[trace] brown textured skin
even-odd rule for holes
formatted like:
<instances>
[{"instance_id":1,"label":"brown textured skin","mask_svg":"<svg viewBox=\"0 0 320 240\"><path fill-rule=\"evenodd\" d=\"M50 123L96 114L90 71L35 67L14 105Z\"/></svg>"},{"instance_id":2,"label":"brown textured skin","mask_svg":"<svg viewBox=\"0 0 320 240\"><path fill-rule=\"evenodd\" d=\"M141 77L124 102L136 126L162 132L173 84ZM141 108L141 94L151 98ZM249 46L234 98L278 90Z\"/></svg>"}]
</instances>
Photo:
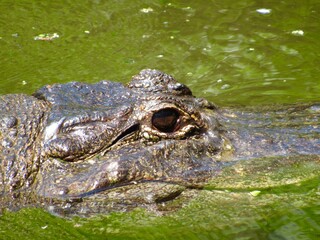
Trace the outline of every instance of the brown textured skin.
<instances>
[{"instance_id":1,"label":"brown textured skin","mask_svg":"<svg viewBox=\"0 0 320 240\"><path fill-rule=\"evenodd\" d=\"M41 136L44 126L45 116L49 109L48 104L31 96L13 94L15 95L0 96L0 112L1 116L0 125L0 139L1 143L0 147L1 159L1 173L0 178L2 186L4 192L12 192L24 186L28 187L28 186L32 185L39 170L41 149L40 145Z\"/></svg>"},{"instance_id":2,"label":"brown textured skin","mask_svg":"<svg viewBox=\"0 0 320 240\"><path fill-rule=\"evenodd\" d=\"M119 83L104 81L94 84L75 83L47 86L37 91L34 96L18 95L6 95L0 97L0 207L14 209L30 204L44 207L55 213L64 214L90 215L118 210L128 210L138 206L156 206L165 211L171 210L163 207L163 203L176 198L185 199L193 196L189 189L202 187L208 180L213 178L226 166L243 159L273 156L320 155L319 132L319 106L302 105L254 109L219 109L204 99L193 97L189 88L178 82L171 76L156 70L143 70L126 86ZM152 116L161 109L173 109L179 113L179 124L174 130L167 132L159 131L152 123Z\"/></svg>"}]
</instances>

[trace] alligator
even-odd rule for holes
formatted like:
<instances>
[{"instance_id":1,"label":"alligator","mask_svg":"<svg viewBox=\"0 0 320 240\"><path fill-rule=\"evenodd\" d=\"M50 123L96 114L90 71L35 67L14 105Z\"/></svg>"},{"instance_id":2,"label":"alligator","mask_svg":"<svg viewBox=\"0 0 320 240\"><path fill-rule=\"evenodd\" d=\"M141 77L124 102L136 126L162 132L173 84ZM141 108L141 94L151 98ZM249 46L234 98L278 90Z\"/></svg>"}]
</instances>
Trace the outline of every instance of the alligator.
<instances>
[{"instance_id":1,"label":"alligator","mask_svg":"<svg viewBox=\"0 0 320 240\"><path fill-rule=\"evenodd\" d=\"M76 82L43 86L32 95L18 94L0 95L0 209L15 210L25 206L43 207L53 213L65 216L74 214L89 216L93 214L129 210L139 207L152 206L167 211L165 204L179 198L190 189L201 190L209 180L218 177L225 168L240 162L265 157L316 156L315 161L319 162L320 148L320 137L319 118L320 108L318 104L305 104L252 108L220 108L205 99L195 97L187 86L178 82L172 76L157 70L146 69L135 75L127 85L106 80L93 84Z\"/></svg>"}]
</instances>

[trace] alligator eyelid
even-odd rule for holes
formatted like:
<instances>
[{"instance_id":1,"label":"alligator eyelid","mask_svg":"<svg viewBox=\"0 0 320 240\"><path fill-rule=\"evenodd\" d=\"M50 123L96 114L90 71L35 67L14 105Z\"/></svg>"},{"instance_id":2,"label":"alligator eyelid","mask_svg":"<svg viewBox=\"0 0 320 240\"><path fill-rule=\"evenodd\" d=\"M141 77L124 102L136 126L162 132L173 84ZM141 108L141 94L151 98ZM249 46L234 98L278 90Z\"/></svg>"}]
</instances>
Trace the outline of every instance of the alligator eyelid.
<instances>
[{"instance_id":1,"label":"alligator eyelid","mask_svg":"<svg viewBox=\"0 0 320 240\"><path fill-rule=\"evenodd\" d=\"M140 125L139 124L135 124L133 125L127 129L121 134L113 141L112 145L114 144L126 136L129 135L134 132L140 129Z\"/></svg>"}]
</instances>

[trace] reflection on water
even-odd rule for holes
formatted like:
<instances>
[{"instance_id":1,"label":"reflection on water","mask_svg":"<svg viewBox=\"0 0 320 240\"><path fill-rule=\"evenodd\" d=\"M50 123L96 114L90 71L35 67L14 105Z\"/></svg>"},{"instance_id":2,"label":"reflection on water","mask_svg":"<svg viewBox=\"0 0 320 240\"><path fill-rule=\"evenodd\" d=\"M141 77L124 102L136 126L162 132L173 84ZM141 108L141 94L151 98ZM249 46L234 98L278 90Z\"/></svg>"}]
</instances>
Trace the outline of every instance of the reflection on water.
<instances>
[{"instance_id":1,"label":"reflection on water","mask_svg":"<svg viewBox=\"0 0 320 240\"><path fill-rule=\"evenodd\" d=\"M300 1L296 0L274 1L256 1L252 0L234 1L194 1L190 2L158 0L130 1L71 1L14 1L2 0L0 4L0 58L0 94L23 92L31 93L43 85L73 81L95 82L102 79L110 79L126 82L143 68L156 68L172 74L178 79L191 87L195 95L204 97L220 105L246 105L319 101L320 85L319 50L320 4L318 0ZM78 223L82 230L91 234L93 228L98 237L113 233L117 236L136 238L143 236L152 239L173 236L177 239L187 237L197 239L219 238L229 236L247 239L263 238L278 239L306 239L319 237L319 204L312 204L302 209L296 208L275 212L272 217L267 206L252 210L252 214L259 211L259 222L253 218L232 218L235 212L222 212L224 206L213 205L209 207L196 201L194 211L184 213L190 219L206 215L207 208L197 215L197 208L207 207L213 211L219 211L230 223L229 228L220 228L215 219L203 218L203 222L195 222L197 226L188 231L193 221L186 221L182 211L179 219L160 219L156 229L151 227L134 228L139 232L131 234L126 227L147 216L139 212L126 215L113 215L96 222ZM35 211L31 214L23 212L19 215L6 215L1 221L9 224L7 230L15 228L35 231L36 236L42 236L41 231L51 231L52 236L63 229L68 232L69 237L83 237L71 223ZM319 193L319 184L315 182L310 191ZM34 221L30 228L25 227L25 220L30 218ZM41 222L46 218L49 226L47 230ZM70 225L69 231L63 228L64 224ZM116 232L117 227L124 233Z\"/></svg>"}]
</instances>

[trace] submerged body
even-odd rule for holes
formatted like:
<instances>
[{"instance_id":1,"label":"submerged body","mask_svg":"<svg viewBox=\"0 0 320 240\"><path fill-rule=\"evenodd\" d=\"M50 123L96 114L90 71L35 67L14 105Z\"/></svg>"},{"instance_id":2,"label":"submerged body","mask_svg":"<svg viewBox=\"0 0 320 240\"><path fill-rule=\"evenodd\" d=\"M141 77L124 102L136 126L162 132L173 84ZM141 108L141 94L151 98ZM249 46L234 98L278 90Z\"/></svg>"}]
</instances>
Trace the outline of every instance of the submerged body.
<instances>
[{"instance_id":1,"label":"submerged body","mask_svg":"<svg viewBox=\"0 0 320 240\"><path fill-rule=\"evenodd\" d=\"M320 156L319 106L315 105L292 106L284 108L276 107L269 109L220 109L204 99L194 97L189 88L178 82L171 76L156 70L143 70L126 86L119 83L104 81L95 84L73 83L43 87L32 96L20 95L6 95L0 97L0 207L13 209L30 204L44 207L60 214L90 214L132 209L137 206L155 206L164 211L170 211L163 204L181 196L188 197L188 189L201 188L209 181L220 175L224 168L242 160L265 157L290 156Z\"/></svg>"}]
</instances>

